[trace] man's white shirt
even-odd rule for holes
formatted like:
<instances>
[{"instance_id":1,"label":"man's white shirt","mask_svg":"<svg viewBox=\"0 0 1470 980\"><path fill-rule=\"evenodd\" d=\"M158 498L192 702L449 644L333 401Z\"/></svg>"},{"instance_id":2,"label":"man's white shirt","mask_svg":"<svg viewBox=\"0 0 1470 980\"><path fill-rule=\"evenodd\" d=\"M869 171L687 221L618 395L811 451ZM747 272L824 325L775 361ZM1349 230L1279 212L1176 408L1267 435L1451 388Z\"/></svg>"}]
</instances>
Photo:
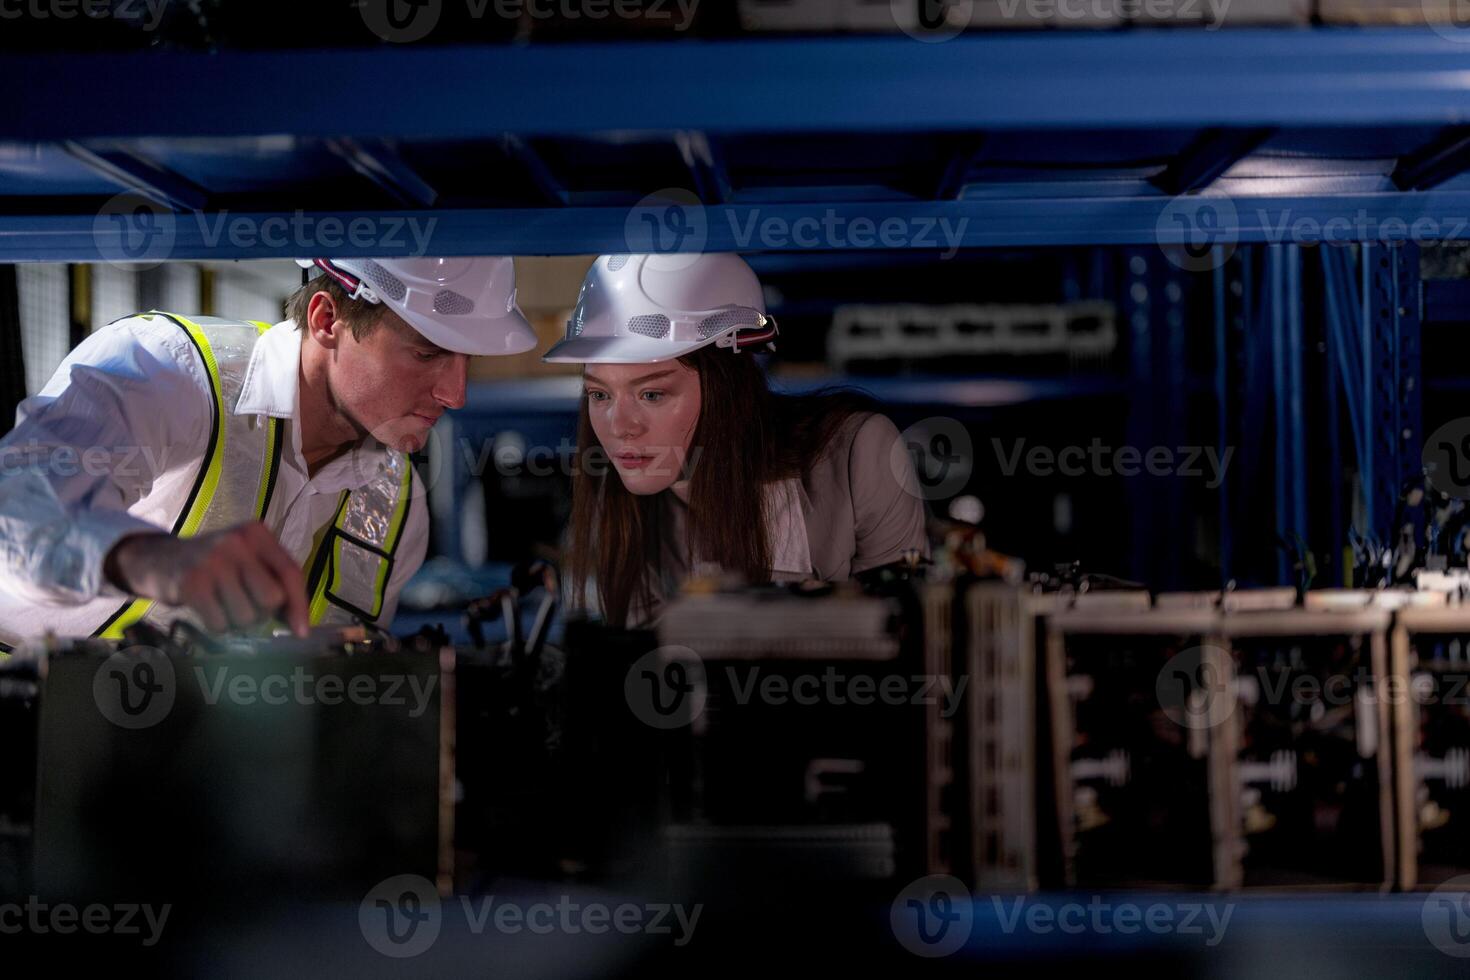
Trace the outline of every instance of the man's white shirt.
<instances>
[{"instance_id":1,"label":"man's white shirt","mask_svg":"<svg viewBox=\"0 0 1470 980\"><path fill-rule=\"evenodd\" d=\"M187 498L205 458L212 429L211 387L198 351L175 323L160 315L147 319L134 316L97 330L69 354L45 387L18 407L16 427L0 442L0 640L9 644L50 631L60 635L85 635L128 598L104 579L101 566L112 545L129 533L166 531ZM290 319L271 327L255 343L238 400L226 411L290 420L277 480L264 522L298 564L307 561L317 532L332 520L342 490L359 488L379 473L389 450L371 437L309 476L301 450L299 387L301 333ZM423 562L428 542L428 515L418 475L378 622L391 623L402 587Z\"/></svg>"}]
</instances>

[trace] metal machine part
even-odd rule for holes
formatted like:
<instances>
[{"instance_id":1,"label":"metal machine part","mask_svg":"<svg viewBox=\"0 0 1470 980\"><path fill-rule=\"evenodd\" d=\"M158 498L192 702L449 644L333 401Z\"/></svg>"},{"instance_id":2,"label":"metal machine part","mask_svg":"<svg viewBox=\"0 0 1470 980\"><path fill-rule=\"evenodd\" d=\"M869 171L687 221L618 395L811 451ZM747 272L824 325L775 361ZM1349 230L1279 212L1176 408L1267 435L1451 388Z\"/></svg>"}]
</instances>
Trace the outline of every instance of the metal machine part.
<instances>
[{"instance_id":1,"label":"metal machine part","mask_svg":"<svg viewBox=\"0 0 1470 980\"><path fill-rule=\"evenodd\" d=\"M322 628L307 638L215 638L176 628L167 633L145 626L121 641L48 639L17 651L0 669L0 724L35 767L6 767L0 795L6 846L0 888L68 900L155 898L193 909L244 907L282 893L350 898L393 874L418 873L447 891L452 877L455 652L430 634L401 639L356 628ZM343 765L345 759L370 759L372 765Z\"/></svg>"}]
</instances>

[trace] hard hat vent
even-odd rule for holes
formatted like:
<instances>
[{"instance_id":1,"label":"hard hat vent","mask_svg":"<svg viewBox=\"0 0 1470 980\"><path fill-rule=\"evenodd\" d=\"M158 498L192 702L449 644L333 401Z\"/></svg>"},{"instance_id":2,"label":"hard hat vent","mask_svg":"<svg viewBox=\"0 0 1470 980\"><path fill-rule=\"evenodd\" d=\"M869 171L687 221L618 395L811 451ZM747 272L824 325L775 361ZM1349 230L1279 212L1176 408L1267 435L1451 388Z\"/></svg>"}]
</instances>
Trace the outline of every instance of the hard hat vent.
<instances>
[{"instance_id":1,"label":"hard hat vent","mask_svg":"<svg viewBox=\"0 0 1470 980\"><path fill-rule=\"evenodd\" d=\"M662 314L642 315L630 318L628 322L628 329L633 333L656 339L664 337L670 329L670 320Z\"/></svg>"},{"instance_id":2,"label":"hard hat vent","mask_svg":"<svg viewBox=\"0 0 1470 980\"><path fill-rule=\"evenodd\" d=\"M436 293L433 300L433 308L435 313L443 315L467 315L473 312L475 305L472 300L452 290L445 289Z\"/></svg>"},{"instance_id":3,"label":"hard hat vent","mask_svg":"<svg viewBox=\"0 0 1470 980\"><path fill-rule=\"evenodd\" d=\"M613 255L609 260L607 264L608 271L613 272L617 272L626 265L629 256L620 254L618 255Z\"/></svg>"},{"instance_id":4,"label":"hard hat vent","mask_svg":"<svg viewBox=\"0 0 1470 980\"><path fill-rule=\"evenodd\" d=\"M714 313L700 322L699 331L701 338L706 339L717 334L721 334L738 327L755 325L749 312L744 310L726 310Z\"/></svg>"},{"instance_id":5,"label":"hard hat vent","mask_svg":"<svg viewBox=\"0 0 1470 980\"><path fill-rule=\"evenodd\" d=\"M367 259L363 266L365 276L369 281L383 296L396 302L400 302L404 299L407 289L403 282L376 262Z\"/></svg>"}]
</instances>

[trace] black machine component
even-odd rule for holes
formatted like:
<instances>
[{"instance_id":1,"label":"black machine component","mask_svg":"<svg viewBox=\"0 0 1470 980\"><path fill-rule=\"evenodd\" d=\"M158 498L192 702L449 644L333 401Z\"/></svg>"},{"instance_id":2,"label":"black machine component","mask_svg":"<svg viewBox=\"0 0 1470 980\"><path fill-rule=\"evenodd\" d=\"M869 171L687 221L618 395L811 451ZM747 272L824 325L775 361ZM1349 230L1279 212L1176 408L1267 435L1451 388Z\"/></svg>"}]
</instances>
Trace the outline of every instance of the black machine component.
<instances>
[{"instance_id":1,"label":"black machine component","mask_svg":"<svg viewBox=\"0 0 1470 980\"><path fill-rule=\"evenodd\" d=\"M1359 634L1236 637L1236 692L1240 713L1237 773L1240 824L1246 845L1243 863L1244 885L1307 885L1340 882L1379 886L1389 870L1384 846L1388 819L1385 772L1387 754L1373 710L1376 678L1382 674L1372 661L1369 638Z\"/></svg>"},{"instance_id":2,"label":"black machine component","mask_svg":"<svg viewBox=\"0 0 1470 980\"><path fill-rule=\"evenodd\" d=\"M1057 615L1049 626L1048 679L1055 746L1053 759L1068 886L1319 887L1387 889L1395 879L1389 709L1385 693L1387 609L1280 608L1233 612L1228 606L1138 610L1117 615Z\"/></svg>"},{"instance_id":3,"label":"black machine component","mask_svg":"<svg viewBox=\"0 0 1470 980\"><path fill-rule=\"evenodd\" d=\"M1432 887L1470 871L1470 749L1470 626L1470 618L1459 608L1405 610L1398 616L1391 640L1392 669L1406 680L1402 694L1393 704L1394 720L1395 796L1401 888Z\"/></svg>"},{"instance_id":4,"label":"black machine component","mask_svg":"<svg viewBox=\"0 0 1470 980\"><path fill-rule=\"evenodd\" d=\"M452 815L444 788L452 771L453 657L426 635L401 641L359 628L320 628L307 639L211 639L179 625L166 633L141 625L122 640L48 641L17 651L0 666L0 725L13 738L0 796L0 886L9 894L68 900L161 900L192 910L248 905L279 894L357 899L384 877L411 872L446 882ZM371 759L371 765L342 765L342 759Z\"/></svg>"},{"instance_id":5,"label":"black machine component","mask_svg":"<svg viewBox=\"0 0 1470 980\"><path fill-rule=\"evenodd\" d=\"M615 880L691 872L705 857L754 874L762 857L776 859L782 874L882 878L923 865L923 758L924 700L938 711L953 679L924 678L918 590L922 563L916 557L870 571L848 586L809 582L680 597L665 611L658 631L614 629L586 618L567 621L562 650L544 643L557 592L556 571L542 562L518 567L508 588L470 604L467 627L478 648L459 656L459 805L457 827L461 871L481 880L499 874ZM867 698L784 698L780 705L747 686L753 669L756 683L784 685L801 695L800 678L834 676L845 690L867 686ZM487 624L515 616L528 598L535 599L530 629L509 628L500 644L487 643ZM694 651L701 690L689 689L678 649ZM660 716L660 708L704 704L703 717ZM904 683L903 695L877 696L885 677Z\"/></svg>"},{"instance_id":6,"label":"black machine component","mask_svg":"<svg viewBox=\"0 0 1470 980\"><path fill-rule=\"evenodd\" d=\"M717 881L729 887L775 881L887 881L930 871L929 780L944 767L930 766L929 727L947 724L964 694L945 667L927 663L917 565L911 562L872 572L851 586L781 586L730 594L686 595L664 612L659 629L660 650L638 665L639 675L629 679L629 704L661 733L663 844L673 873L702 883ZM660 706L675 705L688 715L659 718Z\"/></svg>"},{"instance_id":7,"label":"black machine component","mask_svg":"<svg viewBox=\"0 0 1470 980\"><path fill-rule=\"evenodd\" d=\"M1070 777L1058 783L1070 786L1069 804L1074 822L1071 877L1080 885L1112 885L1169 882L1206 888L1213 880L1208 765L1203 753L1191 750L1187 730L1166 719L1154 692L1160 672L1181 652L1200 642L1189 636L1125 637L1104 634L1070 637L1067 646L1065 689L1074 709L1071 745L1063 743L1055 764Z\"/></svg>"},{"instance_id":8,"label":"black machine component","mask_svg":"<svg viewBox=\"0 0 1470 980\"><path fill-rule=\"evenodd\" d=\"M805 582L678 598L664 613L658 630L621 630L579 617L567 621L562 651L538 641L554 594L554 570L531 566L513 576L512 588L471 606L471 635L485 640L485 627L538 589L544 590L525 640L508 630L506 642L459 657L459 811L456 842L474 880L501 874L613 881L700 878L701 886L756 876L889 879L923 865L924 716L924 699L938 711L950 680L927 682L923 676L917 561L876 569L848 587ZM867 696L808 699L799 679L828 677ZM783 685L797 696L770 698L771 684ZM693 622L706 633L694 637L681 625ZM878 696L887 677L889 698Z\"/></svg>"},{"instance_id":9,"label":"black machine component","mask_svg":"<svg viewBox=\"0 0 1470 980\"><path fill-rule=\"evenodd\" d=\"M559 597L559 578L553 565L541 561L521 564L513 570L511 586L469 603L464 619L474 648L458 651L457 673L459 702L457 779L460 874L478 878L500 874L547 877L560 873L563 855L559 852L564 730L566 726L565 653L545 642ZM529 630L521 631L521 600L540 594ZM494 645L487 643L485 626L498 620L505 622L506 641Z\"/></svg>"}]
</instances>

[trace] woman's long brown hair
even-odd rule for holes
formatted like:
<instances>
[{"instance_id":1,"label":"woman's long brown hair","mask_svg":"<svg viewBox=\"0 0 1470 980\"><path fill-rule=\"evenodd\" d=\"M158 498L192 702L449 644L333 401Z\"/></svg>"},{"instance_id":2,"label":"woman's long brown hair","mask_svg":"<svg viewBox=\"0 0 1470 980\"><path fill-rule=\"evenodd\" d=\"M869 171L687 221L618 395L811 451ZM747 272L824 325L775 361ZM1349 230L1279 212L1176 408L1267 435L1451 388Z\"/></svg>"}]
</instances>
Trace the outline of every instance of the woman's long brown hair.
<instances>
[{"instance_id":1,"label":"woman's long brown hair","mask_svg":"<svg viewBox=\"0 0 1470 980\"><path fill-rule=\"evenodd\" d=\"M755 583L768 582L770 563L763 485L773 481L805 475L841 425L856 412L871 408L870 401L854 392L832 391L800 397L776 394L769 389L764 373L752 355L707 345L678 360L699 373L702 408L692 437L688 462L690 486L686 534L691 552ZM626 490L592 430L585 392L580 402L577 465L574 471L570 551L566 561L574 606L582 601L589 578L595 581L604 620L622 626L631 608L646 608L654 599L653 573L660 554L658 511L662 494L636 495Z\"/></svg>"}]
</instances>

